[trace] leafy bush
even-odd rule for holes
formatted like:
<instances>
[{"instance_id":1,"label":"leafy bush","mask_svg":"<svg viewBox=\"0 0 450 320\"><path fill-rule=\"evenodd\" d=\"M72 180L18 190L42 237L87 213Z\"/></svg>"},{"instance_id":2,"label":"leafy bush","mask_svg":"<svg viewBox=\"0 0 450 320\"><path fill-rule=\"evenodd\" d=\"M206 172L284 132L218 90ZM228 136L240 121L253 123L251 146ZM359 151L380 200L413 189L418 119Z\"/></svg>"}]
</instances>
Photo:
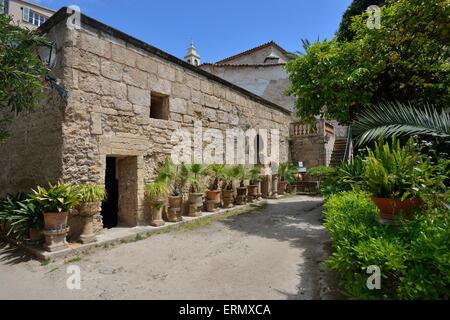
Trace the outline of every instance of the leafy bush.
<instances>
[{"instance_id":1,"label":"leafy bush","mask_svg":"<svg viewBox=\"0 0 450 320\"><path fill-rule=\"evenodd\" d=\"M87 184L82 184L84 185L79 185L73 188L79 200L79 203L84 203L99 202L104 201L107 197L107 193L105 187L101 185Z\"/></svg>"},{"instance_id":2,"label":"leafy bush","mask_svg":"<svg viewBox=\"0 0 450 320\"><path fill-rule=\"evenodd\" d=\"M428 210L418 214L415 220L402 222L400 226L396 227L382 225L377 222L378 210L370 199L370 194L359 191L352 191L333 195L328 198L325 207L326 226L334 242L335 252L327 261L327 265L339 274L341 290L350 298L359 299L448 299L450 295L450 228L448 211L441 209ZM382 275L381 290L369 290L366 284L369 276L366 272L367 268L372 265L380 266Z\"/></svg>"},{"instance_id":3,"label":"leafy bush","mask_svg":"<svg viewBox=\"0 0 450 320\"><path fill-rule=\"evenodd\" d=\"M48 186L49 187L45 188L38 186L37 190L33 190L30 196L34 201L39 204L44 212L67 212L71 208L79 203L79 200L75 192L73 187L66 184L60 183L53 185L50 182Z\"/></svg>"},{"instance_id":4,"label":"leafy bush","mask_svg":"<svg viewBox=\"0 0 450 320\"><path fill-rule=\"evenodd\" d=\"M21 194L14 197L10 196L5 199L0 201L0 219L8 222L10 227L7 233L7 236L11 236L20 240L25 238L28 236L30 228L39 229L43 229L43 213L41 208L37 202L31 199L25 194Z\"/></svg>"}]
</instances>

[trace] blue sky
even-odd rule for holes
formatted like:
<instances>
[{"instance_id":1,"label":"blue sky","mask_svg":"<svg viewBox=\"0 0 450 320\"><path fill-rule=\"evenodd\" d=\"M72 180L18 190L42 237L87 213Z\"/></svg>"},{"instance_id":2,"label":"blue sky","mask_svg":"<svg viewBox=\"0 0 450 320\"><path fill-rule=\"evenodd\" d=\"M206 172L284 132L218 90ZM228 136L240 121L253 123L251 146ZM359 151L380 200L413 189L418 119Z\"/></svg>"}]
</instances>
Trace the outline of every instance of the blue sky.
<instances>
[{"instance_id":1,"label":"blue sky","mask_svg":"<svg viewBox=\"0 0 450 320\"><path fill-rule=\"evenodd\" d=\"M54 9L73 4L78 5L83 13L142 40L182 59L192 37L202 58L202 62L214 62L272 40L287 50L294 52L301 49L301 38L312 40L332 38L338 28L342 15L352 0L229 0L225 1L205 0L184 1L180 0L81 0L34 0L37 2Z\"/></svg>"}]
</instances>

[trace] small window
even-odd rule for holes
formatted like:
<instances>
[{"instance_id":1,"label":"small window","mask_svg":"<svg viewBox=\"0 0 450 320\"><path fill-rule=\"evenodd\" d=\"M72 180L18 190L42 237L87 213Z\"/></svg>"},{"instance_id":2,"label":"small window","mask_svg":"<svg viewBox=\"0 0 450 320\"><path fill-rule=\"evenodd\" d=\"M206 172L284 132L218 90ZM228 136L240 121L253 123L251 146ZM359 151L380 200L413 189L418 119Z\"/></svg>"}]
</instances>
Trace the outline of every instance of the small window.
<instances>
[{"instance_id":1,"label":"small window","mask_svg":"<svg viewBox=\"0 0 450 320\"><path fill-rule=\"evenodd\" d=\"M151 96L150 118L166 120L168 120L169 116L169 97L166 95L161 94L153 92L152 91Z\"/></svg>"},{"instance_id":2,"label":"small window","mask_svg":"<svg viewBox=\"0 0 450 320\"><path fill-rule=\"evenodd\" d=\"M8 12L8 2L4 0L0 0L0 13L4 13L7 14Z\"/></svg>"}]
</instances>

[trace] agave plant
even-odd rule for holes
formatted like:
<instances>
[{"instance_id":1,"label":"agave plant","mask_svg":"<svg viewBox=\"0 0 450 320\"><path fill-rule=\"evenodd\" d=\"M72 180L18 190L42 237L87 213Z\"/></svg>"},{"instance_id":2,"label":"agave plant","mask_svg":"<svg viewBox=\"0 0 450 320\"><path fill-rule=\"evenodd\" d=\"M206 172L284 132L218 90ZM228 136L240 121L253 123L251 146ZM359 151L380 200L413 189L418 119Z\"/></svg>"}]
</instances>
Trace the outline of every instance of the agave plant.
<instances>
[{"instance_id":1,"label":"agave plant","mask_svg":"<svg viewBox=\"0 0 450 320\"><path fill-rule=\"evenodd\" d=\"M422 107L416 107L410 104L406 105L398 102L394 103L383 103L376 106L372 106L365 110L353 126L354 133L358 139L357 145L363 145L376 140L381 136L387 137L398 136L396 137L405 136L420 135L436 137L450 143L450 113L444 110L440 111L436 108L430 105Z\"/></svg>"}]
</instances>

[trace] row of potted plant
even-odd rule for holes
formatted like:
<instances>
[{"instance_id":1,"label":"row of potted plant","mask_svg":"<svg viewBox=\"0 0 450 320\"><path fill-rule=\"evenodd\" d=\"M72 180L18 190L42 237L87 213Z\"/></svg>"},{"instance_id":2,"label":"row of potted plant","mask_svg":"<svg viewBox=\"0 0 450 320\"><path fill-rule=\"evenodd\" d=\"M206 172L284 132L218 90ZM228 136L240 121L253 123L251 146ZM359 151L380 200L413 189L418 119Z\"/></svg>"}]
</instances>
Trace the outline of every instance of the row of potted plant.
<instances>
[{"instance_id":1,"label":"row of potted plant","mask_svg":"<svg viewBox=\"0 0 450 320\"><path fill-rule=\"evenodd\" d=\"M153 226L159 226L163 224L163 210L166 206L167 221L172 222L181 221L183 212L191 216L198 216L205 206L207 211L215 211L218 207L227 208L255 201L261 196L261 185L262 178L260 165L247 168L243 165L237 165L233 166L217 164L208 165L196 164L189 165L185 164L176 165L170 160L165 160L160 164L157 176L154 181L146 185L145 190L146 197L150 204L152 213L151 221ZM280 194L284 194L287 186L295 184L297 170L292 164L287 162L279 165L278 170Z\"/></svg>"},{"instance_id":2,"label":"row of potted plant","mask_svg":"<svg viewBox=\"0 0 450 320\"><path fill-rule=\"evenodd\" d=\"M39 240L42 236L42 231L67 232L67 228L68 214L71 209L76 209L82 217L92 217L100 212L100 203L105 200L107 196L105 188L100 185L90 184L86 184L74 186L62 183L54 184L49 183L48 187L38 187L29 193L14 197L10 196L0 202L0 219L6 232L7 236L12 236L17 239L28 239L34 241ZM85 235L89 232L90 225L86 225Z\"/></svg>"}]
</instances>

